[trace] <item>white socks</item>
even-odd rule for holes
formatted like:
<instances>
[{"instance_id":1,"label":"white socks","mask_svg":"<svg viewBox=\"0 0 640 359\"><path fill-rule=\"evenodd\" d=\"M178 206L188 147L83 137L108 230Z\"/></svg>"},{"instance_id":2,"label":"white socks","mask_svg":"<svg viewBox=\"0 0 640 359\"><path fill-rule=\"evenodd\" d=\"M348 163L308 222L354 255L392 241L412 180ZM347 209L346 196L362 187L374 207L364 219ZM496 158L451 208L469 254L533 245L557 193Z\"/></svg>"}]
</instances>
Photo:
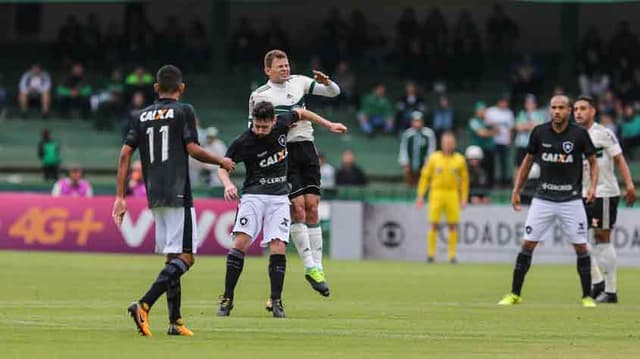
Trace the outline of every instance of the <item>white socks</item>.
<instances>
[{"instance_id":1,"label":"white socks","mask_svg":"<svg viewBox=\"0 0 640 359\"><path fill-rule=\"evenodd\" d=\"M310 231L305 223L292 223L290 233L292 239L306 269L307 268L311 268L315 266L310 244Z\"/></svg>"},{"instance_id":2,"label":"white socks","mask_svg":"<svg viewBox=\"0 0 640 359\"><path fill-rule=\"evenodd\" d=\"M313 261L315 264L315 266L321 270L323 270L322 260L323 250L323 244L322 231L320 225L316 225L308 226L308 233L310 244Z\"/></svg>"},{"instance_id":3,"label":"white socks","mask_svg":"<svg viewBox=\"0 0 640 359\"><path fill-rule=\"evenodd\" d=\"M610 293L617 293L617 262L615 250L611 243L601 243L596 245L597 251L598 261L602 266L604 272L605 280L605 292Z\"/></svg>"},{"instance_id":4,"label":"white socks","mask_svg":"<svg viewBox=\"0 0 640 359\"><path fill-rule=\"evenodd\" d=\"M597 249L597 245L596 248L591 248L591 272L592 284L595 284L600 283L605 280L604 279L600 270Z\"/></svg>"}]
</instances>

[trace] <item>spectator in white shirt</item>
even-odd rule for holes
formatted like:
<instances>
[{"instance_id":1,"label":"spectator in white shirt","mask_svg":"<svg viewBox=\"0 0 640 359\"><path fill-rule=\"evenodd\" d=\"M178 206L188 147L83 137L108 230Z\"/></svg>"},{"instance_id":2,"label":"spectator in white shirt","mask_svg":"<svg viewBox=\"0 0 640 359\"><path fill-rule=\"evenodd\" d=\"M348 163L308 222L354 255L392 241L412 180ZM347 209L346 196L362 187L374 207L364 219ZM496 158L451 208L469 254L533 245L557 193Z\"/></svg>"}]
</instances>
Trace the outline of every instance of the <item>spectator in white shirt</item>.
<instances>
[{"instance_id":1,"label":"spectator in white shirt","mask_svg":"<svg viewBox=\"0 0 640 359\"><path fill-rule=\"evenodd\" d=\"M321 187L324 189L331 189L335 188L335 181L336 183L335 174L336 170L332 165L327 162L326 157L322 152L318 156L320 165L321 181Z\"/></svg>"},{"instance_id":2,"label":"spectator in white shirt","mask_svg":"<svg viewBox=\"0 0 640 359\"><path fill-rule=\"evenodd\" d=\"M41 113L44 118L48 117L50 108L51 98L50 92L51 90L51 79L49 74L41 68L39 64L33 64L31 69L25 72L22 76L19 83L19 91L18 100L21 111L22 117L26 117L28 109L32 105L40 106Z\"/></svg>"},{"instance_id":3,"label":"spectator in white shirt","mask_svg":"<svg viewBox=\"0 0 640 359\"><path fill-rule=\"evenodd\" d=\"M215 156L224 157L227 151L227 146L222 140L218 138L219 130L215 127L209 127L204 131L206 134L206 140L204 148L211 153L217 155ZM207 174L209 178L208 183L210 187L218 187L223 186L219 179L217 170L218 166L217 165L205 164L203 162L203 168L210 173Z\"/></svg>"},{"instance_id":4,"label":"spectator in white shirt","mask_svg":"<svg viewBox=\"0 0 640 359\"><path fill-rule=\"evenodd\" d=\"M496 105L487 109L485 116L487 123L497 129L494 139L496 156L499 168L499 182L504 185L509 184L510 180L508 174L508 166L509 150L512 140L512 131L514 128L514 115L512 111L509 107L509 101L508 96L503 96L497 101Z\"/></svg>"}]
</instances>

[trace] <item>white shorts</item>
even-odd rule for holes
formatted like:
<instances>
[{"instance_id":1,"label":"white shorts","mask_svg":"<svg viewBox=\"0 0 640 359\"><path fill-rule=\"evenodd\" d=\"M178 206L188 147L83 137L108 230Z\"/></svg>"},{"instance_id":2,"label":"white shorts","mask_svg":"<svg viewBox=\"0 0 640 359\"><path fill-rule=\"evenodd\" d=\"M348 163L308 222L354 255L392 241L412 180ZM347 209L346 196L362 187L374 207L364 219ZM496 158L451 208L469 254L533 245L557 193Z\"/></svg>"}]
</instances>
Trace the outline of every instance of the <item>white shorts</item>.
<instances>
[{"instance_id":1,"label":"white shorts","mask_svg":"<svg viewBox=\"0 0 640 359\"><path fill-rule=\"evenodd\" d=\"M267 195L245 194L241 198L233 230L233 234L238 232L248 234L253 242L263 227L263 238L260 244L263 247L267 247L272 240L276 239L288 243L290 227L290 207L289 200L287 195Z\"/></svg>"},{"instance_id":2,"label":"white shorts","mask_svg":"<svg viewBox=\"0 0 640 359\"><path fill-rule=\"evenodd\" d=\"M167 254L196 253L198 245L196 218L195 209L184 207L158 207L152 209L155 222L155 234L156 238L155 245L155 252Z\"/></svg>"},{"instance_id":3,"label":"white shorts","mask_svg":"<svg viewBox=\"0 0 640 359\"><path fill-rule=\"evenodd\" d=\"M572 200L567 202L556 202L535 198L533 198L526 218L524 240L539 242L544 240L551 233L550 229L554 226L556 218L559 220L565 233L573 244L583 244L587 242L587 218L583 203L581 199Z\"/></svg>"}]
</instances>

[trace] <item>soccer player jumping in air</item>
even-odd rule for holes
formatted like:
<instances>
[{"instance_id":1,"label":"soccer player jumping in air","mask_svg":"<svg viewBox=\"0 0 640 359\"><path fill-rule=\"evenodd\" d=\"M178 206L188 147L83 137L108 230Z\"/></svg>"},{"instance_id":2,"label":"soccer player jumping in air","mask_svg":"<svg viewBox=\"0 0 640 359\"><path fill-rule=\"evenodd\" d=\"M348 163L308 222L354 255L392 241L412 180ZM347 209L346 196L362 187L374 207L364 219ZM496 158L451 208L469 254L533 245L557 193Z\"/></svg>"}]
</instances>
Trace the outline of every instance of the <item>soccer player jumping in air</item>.
<instances>
[{"instance_id":1,"label":"soccer player jumping in air","mask_svg":"<svg viewBox=\"0 0 640 359\"><path fill-rule=\"evenodd\" d=\"M149 208L151 208L155 222L156 245L155 251L166 255L166 264L151 287L143 297L129 306L128 310L142 336L152 336L149 326L149 312L158 298L166 292L169 315L169 323L168 334L188 336L194 335L185 325L180 313L181 299L181 286L180 279L194 263L194 258L198 245L196 218L192 197L188 172L188 159L189 155L203 162L219 165L227 171L233 170L235 165L229 158L220 158L207 152L198 144L194 108L190 105L178 101L185 89L181 72L176 66L164 65L157 73L154 90L158 95L158 99L154 104L134 113L130 119L129 130L120 153L117 178L117 193L113 208L113 219L119 227L128 208L125 201L126 187L126 178L133 152L139 148Z\"/></svg>"},{"instance_id":2,"label":"soccer player jumping in air","mask_svg":"<svg viewBox=\"0 0 640 359\"><path fill-rule=\"evenodd\" d=\"M525 232L521 250L518 255L513 273L512 290L497 303L501 305L510 305L522 303L521 292L525 277L531 264L533 252L539 242L544 240L558 217L574 247L577 257L577 268L582 289L582 306L595 308L596 304L590 295L591 286L590 255L587 244L587 219L582 199L583 155L588 159L590 184L586 191L585 202L590 203L594 201L598 179L598 164L596 158L596 150L586 130L568 121L572 110L569 98L563 95L553 96L550 102L551 121L535 127L531 134L527 148L527 153L517 174L512 195L512 206L517 211L521 211L520 192L525 183L534 160L540 164L540 179L525 221Z\"/></svg>"},{"instance_id":3,"label":"soccer player jumping in air","mask_svg":"<svg viewBox=\"0 0 640 359\"><path fill-rule=\"evenodd\" d=\"M325 276L322 261L323 242L318 213L318 208L320 197L320 167L317 152L314 144L313 128L308 120L301 120L289 132L287 139L289 155L287 181L293 185L289 197L292 204L292 215L291 236L305 267L305 277L313 288L324 296L328 296L330 292ZM250 95L249 106L249 116L251 117L255 104L262 101L270 102L274 106L276 114L300 108L305 108L305 96L310 95L333 97L340 95L340 87L326 75L318 71L314 71L314 79L300 75L291 75L287 54L280 50L272 50L266 53L264 60L264 70L269 79L264 85L259 87Z\"/></svg>"},{"instance_id":4,"label":"soccer player jumping in air","mask_svg":"<svg viewBox=\"0 0 640 359\"><path fill-rule=\"evenodd\" d=\"M285 253L290 229L290 220L289 199L290 187L287 181L288 152L286 140L290 128L302 120L307 120L327 128L333 133L344 133L347 129L343 124L330 122L310 111L299 109L280 114L276 117L273 105L268 102L259 102L253 107L252 118L252 127L239 136L229 147L226 156L237 162L245 162L246 174L235 223L232 231L234 244L227 257L225 284L225 292L221 297L217 316L229 316L234 304L234 291L244 266L245 253L262 228L264 228L261 246L270 248L271 253L268 270L271 288L270 303L267 309L272 311L274 317L285 317L281 296L283 287L286 263ZM218 174L225 188L224 195L226 200L237 200L239 197L237 189L231 181L227 169L220 167Z\"/></svg>"}]
</instances>

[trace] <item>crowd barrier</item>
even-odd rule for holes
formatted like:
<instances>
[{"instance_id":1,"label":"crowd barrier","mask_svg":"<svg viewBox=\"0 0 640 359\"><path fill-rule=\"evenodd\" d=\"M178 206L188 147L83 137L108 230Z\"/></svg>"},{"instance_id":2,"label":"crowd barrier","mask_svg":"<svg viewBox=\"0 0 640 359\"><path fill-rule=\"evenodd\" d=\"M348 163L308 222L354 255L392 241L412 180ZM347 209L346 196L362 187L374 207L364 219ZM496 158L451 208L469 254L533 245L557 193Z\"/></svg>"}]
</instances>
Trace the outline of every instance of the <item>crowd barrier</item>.
<instances>
[{"instance_id":1,"label":"crowd barrier","mask_svg":"<svg viewBox=\"0 0 640 359\"><path fill-rule=\"evenodd\" d=\"M426 259L427 209L415 209L414 204L376 204L347 201L334 201L331 207L332 220L331 227L332 246L331 256L338 259L384 259L422 261ZM526 206L521 212L515 212L509 205L481 205L469 206L463 210L460 224L457 257L462 262L513 263L521 245L527 210ZM630 266L640 266L640 211L619 206L617 224L611 235L612 241L616 249L619 264ZM534 262L549 263L575 263L575 254L560 225L556 223L549 231L546 240L539 245L534 256ZM443 227L439 234L437 257L444 262L447 258L447 230Z\"/></svg>"},{"instance_id":2,"label":"crowd barrier","mask_svg":"<svg viewBox=\"0 0 640 359\"><path fill-rule=\"evenodd\" d=\"M155 229L152 213L147 207L146 199L127 199L128 211L121 226L117 227L112 220L111 213L114 196L99 196L91 198L54 198L49 195L17 193L0 193L0 249L23 250L42 250L135 253L153 253ZM235 217L237 203L226 202L219 199L195 199L194 203L197 219L197 228L200 240L198 253L222 255L227 253L232 244L230 233ZM249 250L249 254L262 254L257 240Z\"/></svg>"}]
</instances>

